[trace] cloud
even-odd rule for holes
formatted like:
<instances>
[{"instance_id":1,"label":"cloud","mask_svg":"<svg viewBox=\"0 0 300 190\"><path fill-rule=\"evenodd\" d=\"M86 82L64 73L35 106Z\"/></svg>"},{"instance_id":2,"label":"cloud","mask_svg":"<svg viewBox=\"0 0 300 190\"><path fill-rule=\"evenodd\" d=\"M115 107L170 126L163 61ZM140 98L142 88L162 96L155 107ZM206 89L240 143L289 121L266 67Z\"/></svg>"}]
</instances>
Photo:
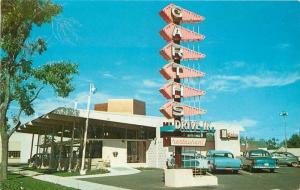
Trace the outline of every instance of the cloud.
<instances>
[{"instance_id":1,"label":"cloud","mask_svg":"<svg viewBox=\"0 0 300 190\"><path fill-rule=\"evenodd\" d=\"M130 80L134 78L132 75L123 75L121 78L121 80Z\"/></svg>"},{"instance_id":2,"label":"cloud","mask_svg":"<svg viewBox=\"0 0 300 190\"><path fill-rule=\"evenodd\" d=\"M156 82L152 80L146 79L144 80L143 81L143 85L146 87L152 88L153 87L160 87L164 84L157 82Z\"/></svg>"},{"instance_id":3,"label":"cloud","mask_svg":"<svg viewBox=\"0 0 300 190\"><path fill-rule=\"evenodd\" d=\"M236 125L244 127L255 127L257 125L257 121L252 119L246 118L244 118L240 120L225 121L221 121L219 122L224 123L230 125Z\"/></svg>"},{"instance_id":4,"label":"cloud","mask_svg":"<svg viewBox=\"0 0 300 190\"><path fill-rule=\"evenodd\" d=\"M112 74L110 72L106 71L107 72L102 73L102 77L104 78L111 79L116 79L116 77Z\"/></svg>"},{"instance_id":5,"label":"cloud","mask_svg":"<svg viewBox=\"0 0 300 190\"><path fill-rule=\"evenodd\" d=\"M300 74L298 73L291 73L285 74L270 72L265 72L264 74L258 75L247 75L243 76L235 75L217 75L210 78L207 83L208 83L209 87L208 88L209 90L222 91L234 91L238 89L245 88L256 88L273 87L278 86L276 87L284 86L297 82L300 78Z\"/></svg>"},{"instance_id":6,"label":"cloud","mask_svg":"<svg viewBox=\"0 0 300 190\"><path fill-rule=\"evenodd\" d=\"M124 61L120 60L116 61L114 64L117 66L123 65L124 63Z\"/></svg>"},{"instance_id":7,"label":"cloud","mask_svg":"<svg viewBox=\"0 0 300 190\"><path fill-rule=\"evenodd\" d=\"M290 47L292 45L288 43L279 43L281 44L277 44L275 47L275 48L280 49L285 49Z\"/></svg>"},{"instance_id":8,"label":"cloud","mask_svg":"<svg viewBox=\"0 0 300 190\"><path fill-rule=\"evenodd\" d=\"M151 94L158 93L158 89L157 91L150 90L140 89L136 91L138 92L136 93L141 94L145 94L150 95Z\"/></svg>"},{"instance_id":9,"label":"cloud","mask_svg":"<svg viewBox=\"0 0 300 190\"><path fill-rule=\"evenodd\" d=\"M246 64L246 62L242 61L228 61L230 62L225 62L225 67L228 68L241 68L245 66Z\"/></svg>"},{"instance_id":10,"label":"cloud","mask_svg":"<svg viewBox=\"0 0 300 190\"><path fill-rule=\"evenodd\" d=\"M34 102L34 108L36 112L37 115L41 115L49 112L59 107L69 107L73 108L77 103L77 109L86 109L88 96L88 92L80 92L68 98L64 98L58 97L53 96L48 98L38 99ZM107 99L114 98L119 98L116 96L100 92L97 92L91 96L91 107L89 108L93 109L93 107L92 107L94 103L102 103L107 101Z\"/></svg>"}]
</instances>

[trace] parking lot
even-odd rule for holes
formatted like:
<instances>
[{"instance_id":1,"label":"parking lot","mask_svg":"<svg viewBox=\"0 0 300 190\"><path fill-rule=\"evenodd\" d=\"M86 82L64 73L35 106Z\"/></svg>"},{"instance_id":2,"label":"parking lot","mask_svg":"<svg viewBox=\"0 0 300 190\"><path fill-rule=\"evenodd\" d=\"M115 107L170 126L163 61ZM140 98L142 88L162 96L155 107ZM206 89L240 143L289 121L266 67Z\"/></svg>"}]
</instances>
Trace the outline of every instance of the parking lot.
<instances>
[{"instance_id":1,"label":"parking lot","mask_svg":"<svg viewBox=\"0 0 300 190\"><path fill-rule=\"evenodd\" d=\"M300 190L300 168L281 167L274 173L270 173L267 171L262 171L254 173L251 173L244 171L239 172L239 174L233 174L226 172L221 172L214 174L218 177L219 185L216 187L204 187L182 188L168 188L164 186L163 180L163 170L157 169L145 170L140 173L131 175L124 176L89 178L84 180L96 183L126 188L131 189L147 190L152 189L173 189L180 190L184 189L188 190L201 189L225 190L234 189L249 189L262 190L269 189Z\"/></svg>"}]
</instances>

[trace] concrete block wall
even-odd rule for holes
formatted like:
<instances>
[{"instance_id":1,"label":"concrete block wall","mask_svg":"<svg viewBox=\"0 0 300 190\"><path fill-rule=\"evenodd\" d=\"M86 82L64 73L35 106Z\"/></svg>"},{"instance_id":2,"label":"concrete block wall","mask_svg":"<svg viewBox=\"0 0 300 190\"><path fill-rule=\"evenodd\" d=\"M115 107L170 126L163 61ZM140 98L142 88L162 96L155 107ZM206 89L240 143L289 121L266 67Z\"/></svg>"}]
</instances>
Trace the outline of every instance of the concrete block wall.
<instances>
[{"instance_id":1,"label":"concrete block wall","mask_svg":"<svg viewBox=\"0 0 300 190\"><path fill-rule=\"evenodd\" d=\"M111 167L112 166L126 166L127 164L127 142L119 139L114 139L116 140L103 140L102 158L105 160L110 160ZM115 152L119 153L118 154L116 157L112 154Z\"/></svg>"}]
</instances>

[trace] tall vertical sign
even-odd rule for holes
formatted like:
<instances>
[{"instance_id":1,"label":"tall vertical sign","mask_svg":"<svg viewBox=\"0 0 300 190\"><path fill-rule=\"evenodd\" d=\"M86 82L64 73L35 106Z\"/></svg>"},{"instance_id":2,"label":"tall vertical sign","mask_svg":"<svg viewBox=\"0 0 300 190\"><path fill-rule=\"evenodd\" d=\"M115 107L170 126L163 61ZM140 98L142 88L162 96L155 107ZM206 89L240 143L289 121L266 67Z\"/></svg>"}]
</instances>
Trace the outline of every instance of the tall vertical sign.
<instances>
[{"instance_id":1,"label":"tall vertical sign","mask_svg":"<svg viewBox=\"0 0 300 190\"><path fill-rule=\"evenodd\" d=\"M200 96L204 95L206 93L199 89L191 87L182 83L182 80L202 77L206 74L198 70L183 65L182 62L185 61L204 59L205 55L192 49L182 46L180 42L195 42L203 40L205 36L183 27L181 24L194 24L204 21L203 17L173 4L170 4L163 9L160 13L160 15L167 24L160 32L163 39L167 41L167 45L161 49L160 53L167 63L160 71L161 75L169 82L159 90L168 101L160 110L163 115L168 119L174 119L174 123L179 122L183 122L183 118L203 114L207 112L199 107L195 107L188 105L186 105L181 101L185 98ZM181 167L181 156L182 146L175 146L175 157L176 167ZM175 142L171 135L170 136L170 140ZM184 135L178 135L184 138ZM193 143L198 141L189 141Z\"/></svg>"}]
</instances>

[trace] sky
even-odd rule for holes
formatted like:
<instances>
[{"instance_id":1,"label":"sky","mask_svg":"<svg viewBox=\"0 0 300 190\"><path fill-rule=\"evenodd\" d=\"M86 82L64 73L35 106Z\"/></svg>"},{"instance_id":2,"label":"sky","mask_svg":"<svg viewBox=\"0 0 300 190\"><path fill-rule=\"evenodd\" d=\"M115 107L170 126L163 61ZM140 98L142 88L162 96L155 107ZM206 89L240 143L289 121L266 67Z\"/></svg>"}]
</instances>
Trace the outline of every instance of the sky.
<instances>
[{"instance_id":1,"label":"sky","mask_svg":"<svg viewBox=\"0 0 300 190\"><path fill-rule=\"evenodd\" d=\"M187 44L191 49L193 45L206 55L206 59L189 63L199 65L201 70L206 73L206 77L194 81L194 85L200 84L201 89L206 91L206 95L200 99L201 107L208 112L202 116L203 120L224 122L243 125L246 130L241 135L256 138L270 138L274 137L282 140L284 136L283 118L278 115L282 111L287 111L289 115L287 119L287 136L300 132L300 66L300 2L289 2L267 1L263 2L213 1L192 2L186 1L176 1L175 4L205 17L205 21L193 26L207 38L201 42ZM40 115L52 110L59 106L74 107L75 100L80 108L85 109L90 82L94 83L97 88L97 92L92 98L92 103L99 103L104 102L109 98L134 98L145 101L147 105L147 115L162 116L159 111L160 107L168 101L157 90L167 82L158 72L167 62L159 55L159 50L167 44L158 33L166 24L159 16L159 11L170 3L166 1L161 2L113 1L54 1L63 6L63 12L50 23L39 27L34 27L30 39L41 37L45 38L48 44L48 49L43 55L34 57L35 66L55 61L66 60L79 64L79 75L75 77L73 83L76 89L68 98L63 99L56 96L50 89L46 89L35 103L36 115ZM184 25L191 30L193 25Z\"/></svg>"}]
</instances>

